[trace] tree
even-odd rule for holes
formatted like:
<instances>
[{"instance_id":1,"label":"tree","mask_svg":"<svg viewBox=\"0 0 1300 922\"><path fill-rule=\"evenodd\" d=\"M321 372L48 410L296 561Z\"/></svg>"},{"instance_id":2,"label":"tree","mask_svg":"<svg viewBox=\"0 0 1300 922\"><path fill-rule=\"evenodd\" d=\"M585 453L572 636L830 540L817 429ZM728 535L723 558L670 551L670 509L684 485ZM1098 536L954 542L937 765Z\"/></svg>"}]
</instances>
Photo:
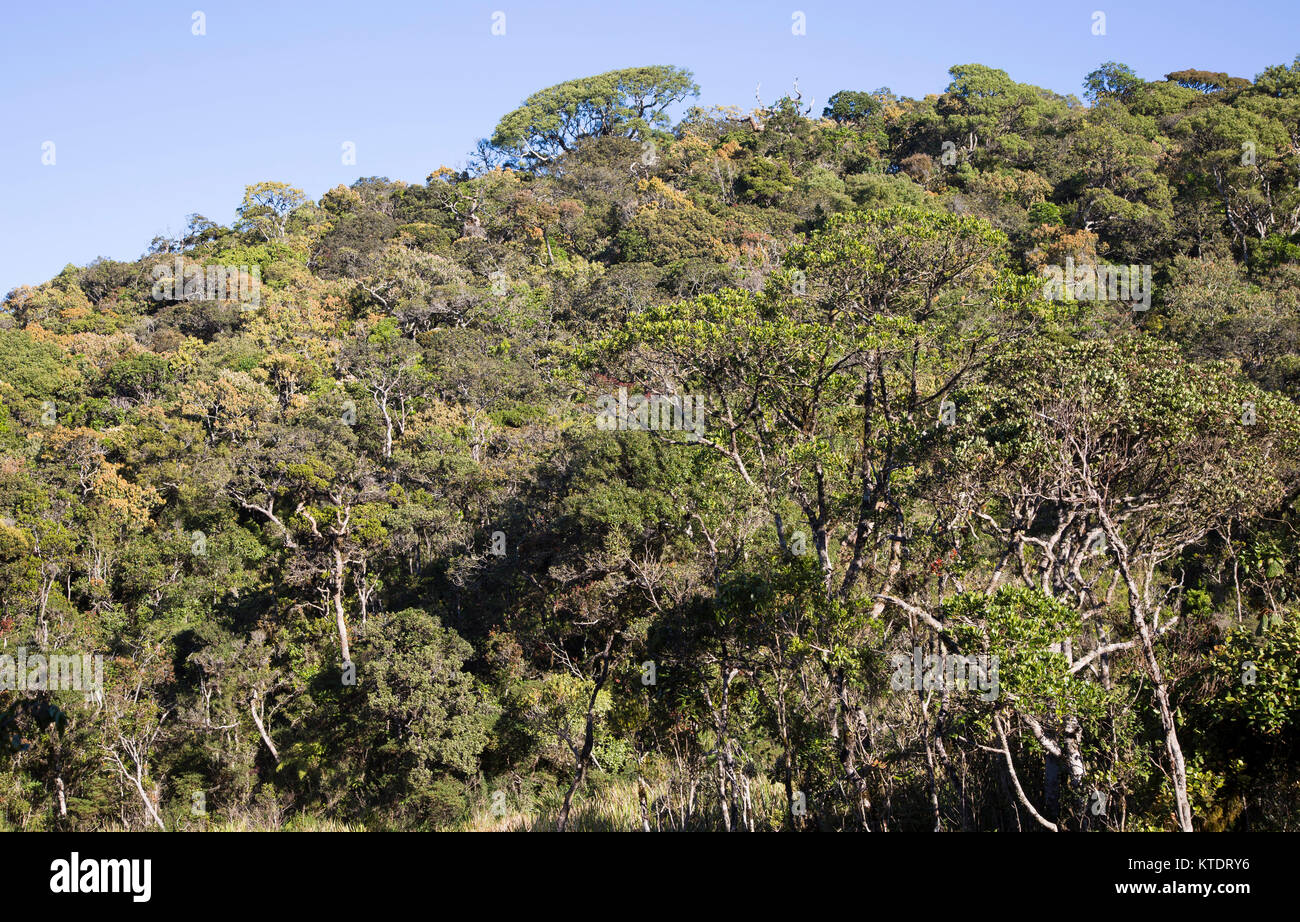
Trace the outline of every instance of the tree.
<instances>
[{"instance_id":1,"label":"tree","mask_svg":"<svg viewBox=\"0 0 1300 922\"><path fill-rule=\"evenodd\" d=\"M672 66L620 70L543 89L506 117L472 169L437 168L423 184L369 176L325 192L318 207L281 182L249 186L232 227L195 215L141 260L69 265L46 282L16 289L0 305L0 829L356 826L912 831L1293 828L1300 813L1295 667L1300 591L1300 62L1263 69L1253 85L1209 70L1148 81L1110 61L1084 79L1089 106L977 63L953 67L947 88L918 99L842 89L816 117L798 92L751 110L690 107L691 75ZM1084 293L1048 301L1041 272L1067 262L1149 267L1155 296L1146 312ZM104 690L14 688L20 651L105 654ZM178 258L189 269L258 266L262 307L153 290ZM945 668L976 658L976 686Z\"/></svg>"},{"instance_id":2,"label":"tree","mask_svg":"<svg viewBox=\"0 0 1300 922\"><path fill-rule=\"evenodd\" d=\"M1126 104L1132 102L1136 92L1144 83L1129 66L1111 61L1088 74L1084 82L1085 96L1094 106L1104 99L1115 99Z\"/></svg>"},{"instance_id":3,"label":"tree","mask_svg":"<svg viewBox=\"0 0 1300 922\"><path fill-rule=\"evenodd\" d=\"M989 588L1013 565L1026 586L1076 606L1097 629L1091 650L1071 646L1066 655L1072 672L1095 667L1117 651L1136 649L1149 676L1173 785L1178 824L1185 832L1193 829L1185 762L1170 685L1155 644L1179 622L1169 611L1172 596L1186 584L1186 564L1180 556L1212 533L1225 534L1233 522L1262 512L1281 500L1296 476L1300 416L1293 406L1258 392L1220 368L1186 365L1173 347L1131 336L1070 347L1035 345L1031 353L1012 351L993 362L986 383L972 394L976 425L954 463L955 491L962 494L1003 550ZM1113 607L1116 588L1124 592L1131 635L1111 642L1103 630L1103 616ZM1100 558L1110 574L1109 587L1093 570ZM1242 424L1244 403L1257 413Z\"/></svg>"},{"instance_id":4,"label":"tree","mask_svg":"<svg viewBox=\"0 0 1300 922\"><path fill-rule=\"evenodd\" d=\"M852 715L860 712L849 666L864 629L863 615L881 616L904 576L905 545L924 539L912 486L920 484L934 442L928 432L946 394L985 360L1000 338L996 323L974 317L962 293L977 292L999 304L1009 291L997 275L1004 238L979 220L904 208L835 216L805 244L788 253L790 265L803 275L804 291L795 291L791 274L775 279L763 295L733 290L644 311L595 349L606 361L629 357L629 372L690 393L714 394L709 432L698 441L733 466L748 495L768 509L782 551L806 539L820 573L823 632L813 642L836 651L837 666L828 677L836 702L829 735L839 740L841 768L853 791L847 805L861 827L867 825L866 730ZM809 531L797 542L784 517L793 511Z\"/></svg>"},{"instance_id":5,"label":"tree","mask_svg":"<svg viewBox=\"0 0 1300 922\"><path fill-rule=\"evenodd\" d=\"M396 425L404 434L412 401L418 393L421 379L420 352L414 342L404 337L393 321L386 318L371 329L362 326L340 357L340 365L350 375L360 380L372 398L383 417L385 426L383 456L391 458L396 413Z\"/></svg>"},{"instance_id":6,"label":"tree","mask_svg":"<svg viewBox=\"0 0 1300 922\"><path fill-rule=\"evenodd\" d=\"M855 123L863 121L875 114L881 109L881 100L875 95L867 92L842 90L831 96L822 112L823 118L830 118L840 123L848 122Z\"/></svg>"},{"instance_id":7,"label":"tree","mask_svg":"<svg viewBox=\"0 0 1300 922\"><path fill-rule=\"evenodd\" d=\"M982 144L986 147L1006 135L1026 132L1036 125L1045 101L1033 87L1012 81L1005 71L977 64L954 66L948 70L953 80L936 105L937 112L943 117L953 139L961 141L968 151L975 152Z\"/></svg>"},{"instance_id":8,"label":"tree","mask_svg":"<svg viewBox=\"0 0 1300 922\"><path fill-rule=\"evenodd\" d=\"M367 738L365 774L376 787L385 810L420 822L431 813L442 822L458 819L464 808L464 797L453 794L455 787L475 777L482 751L490 743L489 731L496 711L479 682L465 668L474 651L471 645L422 609L407 609L371 619L360 638L360 687L364 689L365 705L357 730Z\"/></svg>"},{"instance_id":9,"label":"tree","mask_svg":"<svg viewBox=\"0 0 1300 922\"><path fill-rule=\"evenodd\" d=\"M540 91L527 98L523 105L502 117L490 139L493 146L513 157L529 163L548 162L569 151L584 137L602 137L619 133L641 140L650 138L654 130L668 125L665 109L689 96L698 96L699 90L688 70L671 66L653 66L612 71L592 77L573 80Z\"/></svg>"},{"instance_id":10,"label":"tree","mask_svg":"<svg viewBox=\"0 0 1300 922\"><path fill-rule=\"evenodd\" d=\"M1295 98L1300 96L1300 54L1291 65L1272 65L1257 76L1252 91L1277 99Z\"/></svg>"},{"instance_id":11,"label":"tree","mask_svg":"<svg viewBox=\"0 0 1300 922\"><path fill-rule=\"evenodd\" d=\"M283 183L267 181L246 187L244 197L237 211L237 225L242 231L259 234L266 241L284 239L290 214L310 200L303 191Z\"/></svg>"},{"instance_id":12,"label":"tree","mask_svg":"<svg viewBox=\"0 0 1300 922\"><path fill-rule=\"evenodd\" d=\"M1250 240L1264 241L1272 232L1288 236L1300 232L1300 169L1295 162L1296 137L1300 135L1300 108L1291 100L1283 100L1273 112L1267 106L1232 106L1220 104L1197 109L1179 121L1174 134L1182 142L1177 175L1188 199L1208 198L1221 214L1244 258L1248 258Z\"/></svg>"},{"instance_id":13,"label":"tree","mask_svg":"<svg viewBox=\"0 0 1300 922\"><path fill-rule=\"evenodd\" d=\"M1131 250L1142 240L1166 236L1172 216L1171 192L1167 179L1158 168L1162 154L1161 139L1155 136L1153 120L1133 115L1121 105L1104 103L1088 111L1086 123L1070 134L1063 163L1070 170L1069 187L1078 197L1073 226L1103 235Z\"/></svg>"},{"instance_id":14,"label":"tree","mask_svg":"<svg viewBox=\"0 0 1300 922\"><path fill-rule=\"evenodd\" d=\"M1165 75L1165 80L1177 83L1180 86L1206 93L1232 88L1240 88L1249 85L1249 81L1239 78L1231 78L1226 73L1218 72L1211 72L1194 69L1186 69Z\"/></svg>"}]
</instances>

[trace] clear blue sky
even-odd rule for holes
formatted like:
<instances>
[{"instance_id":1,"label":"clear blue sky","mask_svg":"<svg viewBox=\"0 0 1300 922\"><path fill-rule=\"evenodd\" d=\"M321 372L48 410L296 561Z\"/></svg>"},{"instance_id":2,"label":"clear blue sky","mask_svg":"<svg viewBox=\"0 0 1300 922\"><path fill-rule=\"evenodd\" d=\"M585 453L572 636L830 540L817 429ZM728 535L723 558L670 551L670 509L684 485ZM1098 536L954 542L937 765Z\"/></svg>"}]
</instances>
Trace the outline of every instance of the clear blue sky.
<instances>
[{"instance_id":1,"label":"clear blue sky","mask_svg":"<svg viewBox=\"0 0 1300 922\"><path fill-rule=\"evenodd\" d=\"M462 166L475 141L531 92L563 80L627 66L664 63L692 68L702 89L701 104L753 105L757 83L768 102L788 91L794 78L819 107L836 90L891 87L902 96L942 91L950 65L976 62L1005 69L1017 80L1079 95L1083 76L1107 59L1127 63L1146 79L1191 66L1251 78L1269 64L1290 63L1300 51L1300 0L1141 0L940 0L882 3L869 0L719 3L712 0L565 2L382 0L121 2L3 0L0 17L4 56L0 79L0 292L46 280L70 262L82 265L100 255L123 260L139 258L155 235L178 231L193 211L228 224L245 185L264 180L289 181L315 198L336 184L375 175L420 183L438 165ZM1092 11L1106 12L1106 36L1092 35ZM806 14L807 35L791 35L794 10ZM357 165L342 165L341 144L356 143ZM191 34L194 10L206 14L206 36ZM491 35L492 15L505 12L506 35ZM55 165L42 166L42 144L55 141Z\"/></svg>"}]
</instances>

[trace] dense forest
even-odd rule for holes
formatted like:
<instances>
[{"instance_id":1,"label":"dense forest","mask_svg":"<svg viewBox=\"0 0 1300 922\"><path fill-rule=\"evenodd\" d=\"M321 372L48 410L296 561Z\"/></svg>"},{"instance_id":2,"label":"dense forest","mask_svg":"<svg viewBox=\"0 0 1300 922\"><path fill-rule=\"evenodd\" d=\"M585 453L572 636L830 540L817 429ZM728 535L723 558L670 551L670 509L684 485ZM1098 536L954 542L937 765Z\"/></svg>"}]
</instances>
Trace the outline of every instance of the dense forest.
<instances>
[{"instance_id":1,"label":"dense forest","mask_svg":"<svg viewBox=\"0 0 1300 922\"><path fill-rule=\"evenodd\" d=\"M846 88L815 109L799 91L745 108L701 108L692 72L673 66L635 67L543 88L501 119L460 170L441 166L422 185L369 176L313 199L287 182L250 185L230 227L193 213L178 238L158 237L135 263L100 259L4 298L0 329L0 829L998 830L1298 830L1300 821L1300 57L1249 79L1191 69L1148 80L1113 62L1086 76L1081 97L1058 95L977 63L951 67L948 88L920 99Z\"/></svg>"}]
</instances>

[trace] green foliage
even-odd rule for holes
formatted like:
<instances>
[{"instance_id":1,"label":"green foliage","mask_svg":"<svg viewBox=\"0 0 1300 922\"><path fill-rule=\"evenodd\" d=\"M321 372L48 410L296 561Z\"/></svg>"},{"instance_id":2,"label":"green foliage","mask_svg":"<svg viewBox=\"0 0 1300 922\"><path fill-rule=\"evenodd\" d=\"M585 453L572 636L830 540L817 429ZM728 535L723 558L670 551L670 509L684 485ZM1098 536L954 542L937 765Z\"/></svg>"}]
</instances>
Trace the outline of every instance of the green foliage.
<instances>
[{"instance_id":1,"label":"green foliage","mask_svg":"<svg viewBox=\"0 0 1300 922\"><path fill-rule=\"evenodd\" d=\"M1113 62L1107 62L1086 77L1084 83L1086 98L1094 105L1105 99L1116 99L1124 103L1131 103L1136 92L1144 83L1129 66Z\"/></svg>"},{"instance_id":2,"label":"green foliage","mask_svg":"<svg viewBox=\"0 0 1300 922\"><path fill-rule=\"evenodd\" d=\"M1231 631L1213 651L1210 663L1226 689L1215 699L1214 712L1216 717L1253 733L1276 737L1286 731L1293 731L1300 720L1300 624L1294 619L1289 619L1258 635L1241 628Z\"/></svg>"},{"instance_id":3,"label":"green foliage","mask_svg":"<svg viewBox=\"0 0 1300 922\"><path fill-rule=\"evenodd\" d=\"M601 137L619 133L644 141L669 124L665 109L699 91L690 71L668 65L625 69L562 83L533 94L519 107L501 118L490 141L493 146L515 157L535 161L544 161L570 150L584 137Z\"/></svg>"},{"instance_id":4,"label":"green foliage","mask_svg":"<svg viewBox=\"0 0 1300 922\"><path fill-rule=\"evenodd\" d=\"M1196 828L1294 828L1300 464L1300 168L1292 155L1300 117L1300 59L1245 80L1198 69L1149 80L1112 61L1085 78L1086 105L979 64L953 66L944 92L918 99L843 89L814 117L797 94L750 110L693 108L674 126L672 109L699 92L688 70L665 66L623 69L542 89L503 117L469 169L435 168L422 185L364 176L313 201L287 183L250 184L229 228L199 215L137 262L100 260L8 294L0 311L0 648L104 653L102 693L0 687L0 827L34 829L166 828L1003 829L1032 824L1023 800L1060 829L1168 829L1186 801ZM1045 300L1042 271L1067 262L1150 267L1151 310L1106 300ZM996 694L961 687L893 688L892 663L919 653L997 658ZM154 297L155 269L255 266L261 303ZM1082 801L1104 791L1115 806L1097 816ZM209 816L191 812L194 791L206 792Z\"/></svg>"},{"instance_id":5,"label":"green foliage","mask_svg":"<svg viewBox=\"0 0 1300 922\"><path fill-rule=\"evenodd\" d=\"M378 803L398 814L412 812L418 817L432 810L434 820L446 823L459 813L454 779L463 782L475 774L495 713L475 679L463 667L474 652L468 643L420 609L408 609L369 621L359 646L365 703L358 727L379 733L366 770Z\"/></svg>"},{"instance_id":6,"label":"green foliage","mask_svg":"<svg viewBox=\"0 0 1300 922\"><path fill-rule=\"evenodd\" d=\"M831 118L838 122L861 122L875 114L881 109L881 101L875 94L857 91L840 91L830 97L822 114L824 118Z\"/></svg>"}]
</instances>

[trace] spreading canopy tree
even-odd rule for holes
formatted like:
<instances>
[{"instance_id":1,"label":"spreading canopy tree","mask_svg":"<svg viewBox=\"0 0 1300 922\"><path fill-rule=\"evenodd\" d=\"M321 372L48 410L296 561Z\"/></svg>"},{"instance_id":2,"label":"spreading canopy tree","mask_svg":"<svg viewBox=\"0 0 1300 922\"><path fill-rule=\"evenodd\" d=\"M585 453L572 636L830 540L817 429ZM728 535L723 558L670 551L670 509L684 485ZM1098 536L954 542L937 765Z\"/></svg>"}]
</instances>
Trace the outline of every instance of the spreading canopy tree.
<instances>
[{"instance_id":1,"label":"spreading canopy tree","mask_svg":"<svg viewBox=\"0 0 1300 922\"><path fill-rule=\"evenodd\" d=\"M652 130L668 126L667 108L689 96L698 96L699 90L689 69L662 65L617 70L595 76L568 81L542 90L527 98L523 105L501 118L490 141L491 146L511 157L533 162L546 161L571 150L582 137L620 135L644 139Z\"/></svg>"},{"instance_id":2,"label":"spreading canopy tree","mask_svg":"<svg viewBox=\"0 0 1300 922\"><path fill-rule=\"evenodd\" d=\"M859 91L843 90L832 95L822 113L824 118L830 118L838 122L859 122L877 113L882 107L881 99L875 94Z\"/></svg>"}]
</instances>

